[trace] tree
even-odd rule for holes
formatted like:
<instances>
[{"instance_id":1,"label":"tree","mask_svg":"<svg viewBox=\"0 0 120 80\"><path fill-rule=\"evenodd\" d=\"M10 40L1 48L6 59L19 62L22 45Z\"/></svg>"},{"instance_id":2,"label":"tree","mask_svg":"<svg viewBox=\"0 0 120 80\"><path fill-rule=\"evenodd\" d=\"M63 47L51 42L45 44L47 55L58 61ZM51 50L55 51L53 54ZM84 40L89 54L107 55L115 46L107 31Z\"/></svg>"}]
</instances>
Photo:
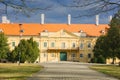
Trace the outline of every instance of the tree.
<instances>
[{"instance_id":1,"label":"tree","mask_svg":"<svg viewBox=\"0 0 120 80\"><path fill-rule=\"evenodd\" d=\"M97 56L101 55L105 58L112 58L113 59L112 63L114 64L114 62L116 58L116 57L120 59L120 22L119 24L120 20L119 13L120 15L119 11L113 18L110 24L110 28L108 30L107 34L103 37L99 37L97 41L93 51L95 55L96 58Z\"/></svg>"},{"instance_id":2,"label":"tree","mask_svg":"<svg viewBox=\"0 0 120 80\"><path fill-rule=\"evenodd\" d=\"M101 63L105 63L106 62L106 58L110 56L107 54L106 53L106 45L105 40L106 36L103 36L103 35L99 37L96 42L96 45L95 45L93 50L94 54L94 62Z\"/></svg>"},{"instance_id":3,"label":"tree","mask_svg":"<svg viewBox=\"0 0 120 80\"><path fill-rule=\"evenodd\" d=\"M14 63L15 62L17 62L19 58L19 52L18 47L15 47L15 48L12 52L8 54L8 60Z\"/></svg>"},{"instance_id":4,"label":"tree","mask_svg":"<svg viewBox=\"0 0 120 80\"><path fill-rule=\"evenodd\" d=\"M116 12L116 11L120 10L120 0L70 0L69 2L63 3L62 4L61 0L58 0L58 4L59 3L63 6L71 8L73 8L77 9L75 8L79 9L80 12L78 16L76 17L87 16L94 15L106 12L112 11ZM85 14L80 14L83 12Z\"/></svg>"},{"instance_id":5,"label":"tree","mask_svg":"<svg viewBox=\"0 0 120 80\"><path fill-rule=\"evenodd\" d=\"M110 29L108 30L107 37L107 41L108 39L107 44L109 45L108 50L109 48L109 53L111 53L111 58L113 58L113 64L116 57L120 59L120 11L117 12L119 13L116 13L112 20L110 24Z\"/></svg>"},{"instance_id":6,"label":"tree","mask_svg":"<svg viewBox=\"0 0 120 80\"><path fill-rule=\"evenodd\" d=\"M27 40L30 45L27 51L28 53L29 51L28 55L29 53L28 60L29 62L33 62L38 58L39 54L39 50L38 45L36 41L33 41L33 38L29 38L31 39Z\"/></svg>"},{"instance_id":7,"label":"tree","mask_svg":"<svg viewBox=\"0 0 120 80\"><path fill-rule=\"evenodd\" d=\"M0 61L2 59L6 59L7 57L7 53L9 53L9 49L7 41L7 38L3 32L0 32Z\"/></svg>"},{"instance_id":8,"label":"tree","mask_svg":"<svg viewBox=\"0 0 120 80\"><path fill-rule=\"evenodd\" d=\"M108 31L106 38L107 40L106 45L107 43L107 54L108 52L110 56L113 60L112 62L114 65L115 58L118 57L118 54L120 50L119 51L120 47L120 28L118 27L114 27L112 25Z\"/></svg>"},{"instance_id":9,"label":"tree","mask_svg":"<svg viewBox=\"0 0 120 80\"><path fill-rule=\"evenodd\" d=\"M20 42L16 48L15 46L15 48L12 52L10 56L11 59L9 60L13 62L19 61L19 57L20 58L20 62L24 63L26 61L30 63L31 63L35 62L39 55L39 49L36 42L32 40L34 39L32 38L28 39L30 40L24 40L24 39L20 41Z\"/></svg>"},{"instance_id":10,"label":"tree","mask_svg":"<svg viewBox=\"0 0 120 80\"><path fill-rule=\"evenodd\" d=\"M114 27L120 27L120 11L118 11L114 16L111 21L109 25L111 28L111 26Z\"/></svg>"}]
</instances>

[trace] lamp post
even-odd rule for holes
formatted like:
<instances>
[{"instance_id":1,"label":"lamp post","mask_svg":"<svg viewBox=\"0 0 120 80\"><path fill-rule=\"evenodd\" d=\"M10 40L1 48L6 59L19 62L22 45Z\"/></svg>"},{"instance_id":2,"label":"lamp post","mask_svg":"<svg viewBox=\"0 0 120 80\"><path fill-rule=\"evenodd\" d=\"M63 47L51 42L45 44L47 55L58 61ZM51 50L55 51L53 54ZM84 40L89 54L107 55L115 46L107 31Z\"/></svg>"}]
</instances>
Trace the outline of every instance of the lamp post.
<instances>
[{"instance_id":1,"label":"lamp post","mask_svg":"<svg viewBox=\"0 0 120 80\"><path fill-rule=\"evenodd\" d=\"M21 38L23 34L24 30L22 28L22 24L19 24L20 29L19 33L20 31L19 39L20 37L20 42L21 40ZM19 57L19 64L17 65L21 65L20 64L21 58L20 60L21 54L21 45L19 41L20 46Z\"/></svg>"}]
</instances>

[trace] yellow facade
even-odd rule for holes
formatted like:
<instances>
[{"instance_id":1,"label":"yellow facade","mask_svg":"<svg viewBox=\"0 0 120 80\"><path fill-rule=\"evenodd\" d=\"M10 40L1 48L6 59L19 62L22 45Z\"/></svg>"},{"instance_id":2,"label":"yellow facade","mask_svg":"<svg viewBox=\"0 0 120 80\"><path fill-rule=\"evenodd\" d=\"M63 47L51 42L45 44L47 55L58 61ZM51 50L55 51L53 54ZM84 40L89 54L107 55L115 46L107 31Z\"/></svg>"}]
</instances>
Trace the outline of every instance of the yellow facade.
<instances>
[{"instance_id":1,"label":"yellow facade","mask_svg":"<svg viewBox=\"0 0 120 80\"><path fill-rule=\"evenodd\" d=\"M107 30L110 27L106 24L102 24L98 25L92 24L69 24L71 25L63 24L0 24L0 30L4 32L7 35L8 39L8 43L10 47L10 50L12 50L18 45L20 40L23 39L28 39L31 37L38 43L40 51L38 59L37 58L36 62L50 62L67 61L73 61L86 62L90 62L90 60L94 57L93 55L93 51L92 51L96 42L97 38L101 35L102 35L106 34ZM111 61L109 60L106 61L109 63L111 63ZM23 31L22 36L21 34L21 30ZM118 59L117 62L119 61Z\"/></svg>"},{"instance_id":2,"label":"yellow facade","mask_svg":"<svg viewBox=\"0 0 120 80\"><path fill-rule=\"evenodd\" d=\"M8 36L8 42L11 50L13 50L15 46L17 46L20 40L21 39L30 39L28 38L33 37L34 40L39 44L40 54L37 60L35 61L40 62L56 62L61 61L61 52L65 53L66 54L66 58L65 62L66 60L69 61L73 61L86 62L90 62L91 58L93 57L93 53L92 51L95 44L95 42L97 38L98 37L87 37L86 35L82 36L76 36L80 33L72 33L65 30L61 30L57 32L42 32L41 35L37 36L23 36L20 38L19 36ZM63 59L62 61L64 61Z\"/></svg>"}]
</instances>

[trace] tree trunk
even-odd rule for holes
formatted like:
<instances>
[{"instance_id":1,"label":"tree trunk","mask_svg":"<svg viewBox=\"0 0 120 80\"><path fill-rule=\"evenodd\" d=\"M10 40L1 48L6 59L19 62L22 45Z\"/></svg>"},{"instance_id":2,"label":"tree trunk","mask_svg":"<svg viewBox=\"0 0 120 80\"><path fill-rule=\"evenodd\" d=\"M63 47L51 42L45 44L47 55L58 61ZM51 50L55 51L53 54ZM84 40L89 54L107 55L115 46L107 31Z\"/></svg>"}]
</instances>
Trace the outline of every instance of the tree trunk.
<instances>
[{"instance_id":1,"label":"tree trunk","mask_svg":"<svg viewBox=\"0 0 120 80\"><path fill-rule=\"evenodd\" d=\"M113 65L115 61L115 57L113 57L112 59L112 63Z\"/></svg>"},{"instance_id":2,"label":"tree trunk","mask_svg":"<svg viewBox=\"0 0 120 80\"><path fill-rule=\"evenodd\" d=\"M119 68L120 66L120 61L119 63Z\"/></svg>"}]
</instances>

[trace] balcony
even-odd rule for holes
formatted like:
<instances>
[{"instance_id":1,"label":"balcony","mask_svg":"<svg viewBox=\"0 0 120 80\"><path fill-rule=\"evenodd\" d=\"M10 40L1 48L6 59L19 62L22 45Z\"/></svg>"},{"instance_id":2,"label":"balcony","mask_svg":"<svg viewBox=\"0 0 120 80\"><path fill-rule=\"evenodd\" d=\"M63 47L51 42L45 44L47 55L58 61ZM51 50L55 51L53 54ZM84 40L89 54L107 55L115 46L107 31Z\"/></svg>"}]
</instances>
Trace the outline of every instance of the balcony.
<instances>
[{"instance_id":1,"label":"balcony","mask_svg":"<svg viewBox=\"0 0 120 80\"><path fill-rule=\"evenodd\" d=\"M56 47L52 48L54 47L50 47L46 49L49 51L56 50L58 51L63 50L67 51L71 50L74 51L78 51L79 49L79 47L73 47L75 48L71 47L66 47L64 48L60 47Z\"/></svg>"}]
</instances>

